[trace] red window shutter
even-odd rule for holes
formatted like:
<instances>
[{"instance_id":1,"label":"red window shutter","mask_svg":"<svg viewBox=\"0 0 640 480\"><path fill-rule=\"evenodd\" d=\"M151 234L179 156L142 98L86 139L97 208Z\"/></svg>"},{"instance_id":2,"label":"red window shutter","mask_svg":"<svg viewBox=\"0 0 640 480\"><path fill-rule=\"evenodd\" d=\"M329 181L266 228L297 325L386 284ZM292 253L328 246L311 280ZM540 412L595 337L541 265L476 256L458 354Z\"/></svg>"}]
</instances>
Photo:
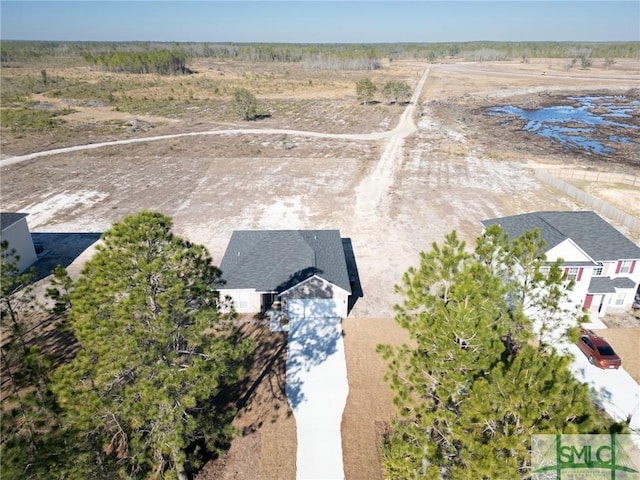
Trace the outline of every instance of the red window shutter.
<instances>
[{"instance_id":1,"label":"red window shutter","mask_svg":"<svg viewBox=\"0 0 640 480\"><path fill-rule=\"evenodd\" d=\"M579 269L576 281L580 281L583 273L583 268L579 268Z\"/></svg>"},{"instance_id":2,"label":"red window shutter","mask_svg":"<svg viewBox=\"0 0 640 480\"><path fill-rule=\"evenodd\" d=\"M583 305L585 309L589 309L591 306L593 298L593 295L589 294L587 294L585 298L584 305Z\"/></svg>"},{"instance_id":3,"label":"red window shutter","mask_svg":"<svg viewBox=\"0 0 640 480\"><path fill-rule=\"evenodd\" d=\"M636 262L636 260L633 260L630 267L629 273L631 274L633 273Z\"/></svg>"},{"instance_id":4,"label":"red window shutter","mask_svg":"<svg viewBox=\"0 0 640 480\"><path fill-rule=\"evenodd\" d=\"M619 273L621 269L622 263L620 260L617 264L616 268L616 272L614 273L618 274Z\"/></svg>"}]
</instances>

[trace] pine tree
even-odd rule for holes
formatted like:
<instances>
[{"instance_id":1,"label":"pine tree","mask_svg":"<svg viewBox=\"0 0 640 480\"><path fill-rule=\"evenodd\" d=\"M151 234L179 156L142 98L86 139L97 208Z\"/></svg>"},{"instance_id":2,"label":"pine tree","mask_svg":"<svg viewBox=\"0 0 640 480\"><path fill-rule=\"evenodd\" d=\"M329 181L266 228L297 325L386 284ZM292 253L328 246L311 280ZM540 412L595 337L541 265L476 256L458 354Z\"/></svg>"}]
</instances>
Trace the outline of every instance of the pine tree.
<instances>
[{"instance_id":1,"label":"pine tree","mask_svg":"<svg viewBox=\"0 0 640 480\"><path fill-rule=\"evenodd\" d=\"M519 269L515 266L529 253L540 250L536 235L526 235L514 243L507 242L501 231L492 229L485 237L478 239L478 250L470 254L454 232L447 235L441 247L434 243L430 252L421 254L419 268L409 268L396 290L403 296L403 304L396 306L396 321L409 332L411 343L399 347L379 346L378 350L390 364L385 379L390 382L399 416L392 424L383 441L384 468L387 478L460 478L526 478L530 438L533 433L568 432L589 432L605 427L596 421L595 408L588 396L587 389L573 378L567 367L569 358L552 349L542 349L531 345L534 325L524 314L521 301L530 293L565 288L563 276L539 275L536 270L548 265L535 259ZM510 299L517 290L507 273L529 269L530 284L516 306Z\"/></svg>"},{"instance_id":2,"label":"pine tree","mask_svg":"<svg viewBox=\"0 0 640 480\"><path fill-rule=\"evenodd\" d=\"M29 332L35 321L47 321L46 315L32 293L35 274L33 269L23 273L19 272L17 266L19 258L6 242L2 242L0 258L1 276L0 286L2 295L0 309L3 330L0 354L3 388L2 422L1 473L2 478L22 478L26 479L49 477L48 464L60 460L69 450L64 448L66 443L62 435L55 398L50 389L48 373L52 365L52 356L43 354Z\"/></svg>"},{"instance_id":3,"label":"pine tree","mask_svg":"<svg viewBox=\"0 0 640 480\"><path fill-rule=\"evenodd\" d=\"M247 88L236 88L233 93L233 107L237 114L244 120L253 120L256 118L258 111L258 103L256 98Z\"/></svg>"},{"instance_id":4,"label":"pine tree","mask_svg":"<svg viewBox=\"0 0 640 480\"><path fill-rule=\"evenodd\" d=\"M508 291L507 295L513 318L510 335L520 336L516 341L522 342L528 339L521 335L536 337L539 350L551 350L568 335L573 338L577 333L577 326L585 319L580 306L572 306L569 300L569 291L573 289L575 281L568 281L561 266L564 261L560 258L552 262L548 261L544 253L545 243L541 237L539 229L525 232L522 236L511 241L499 225L491 225L478 240L476 252L480 260L491 268L492 272L504 280Z\"/></svg>"},{"instance_id":5,"label":"pine tree","mask_svg":"<svg viewBox=\"0 0 640 480\"><path fill-rule=\"evenodd\" d=\"M65 413L65 425L86 440L85 458L88 465L94 465L94 476L115 467L118 475L128 478L185 478L196 462L185 453L191 446L202 445L211 450L229 438L233 411L217 409L211 399L241 377L246 359L251 350L250 344L239 339L226 316L220 313L216 289L221 283L221 271L213 266L205 249L174 236L171 232L171 219L158 213L143 212L127 217L104 233L95 255L85 266L71 294L70 324L82 348L73 360L56 371L54 390Z\"/></svg>"},{"instance_id":6,"label":"pine tree","mask_svg":"<svg viewBox=\"0 0 640 480\"><path fill-rule=\"evenodd\" d=\"M390 101L393 101L393 103L398 104L399 102L408 100L411 97L412 93L411 89L407 83L405 82L394 80L386 82L382 91L383 96Z\"/></svg>"},{"instance_id":7,"label":"pine tree","mask_svg":"<svg viewBox=\"0 0 640 480\"><path fill-rule=\"evenodd\" d=\"M368 78L363 78L356 82L356 93L358 101L363 104L367 105L372 102L375 92L377 88L373 82Z\"/></svg>"},{"instance_id":8,"label":"pine tree","mask_svg":"<svg viewBox=\"0 0 640 480\"><path fill-rule=\"evenodd\" d=\"M46 296L55 303L54 304L50 312L56 315L61 315L67 312L71 306L71 300L70 295L73 288L73 281L64 267L58 265L53 269L49 286L46 291Z\"/></svg>"}]
</instances>

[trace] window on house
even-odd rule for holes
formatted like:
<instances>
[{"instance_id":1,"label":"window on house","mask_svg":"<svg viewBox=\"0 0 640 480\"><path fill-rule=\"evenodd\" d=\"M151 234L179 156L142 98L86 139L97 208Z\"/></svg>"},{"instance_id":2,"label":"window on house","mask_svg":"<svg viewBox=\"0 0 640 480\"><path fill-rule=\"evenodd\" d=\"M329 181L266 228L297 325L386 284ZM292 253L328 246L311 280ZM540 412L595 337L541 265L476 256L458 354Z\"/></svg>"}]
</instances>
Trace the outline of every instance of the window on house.
<instances>
[{"instance_id":1,"label":"window on house","mask_svg":"<svg viewBox=\"0 0 640 480\"><path fill-rule=\"evenodd\" d=\"M603 266L602 264L598 264L600 265L595 268L594 267L593 276L601 276L603 272Z\"/></svg>"},{"instance_id":2,"label":"window on house","mask_svg":"<svg viewBox=\"0 0 640 480\"><path fill-rule=\"evenodd\" d=\"M624 304L624 302L626 294L623 292L619 292L616 297L615 302L615 304L616 306L620 306Z\"/></svg>"},{"instance_id":3,"label":"window on house","mask_svg":"<svg viewBox=\"0 0 640 480\"><path fill-rule=\"evenodd\" d=\"M550 271L550 267L548 266L541 266L539 270L541 275L545 277L547 277L548 276Z\"/></svg>"},{"instance_id":4,"label":"window on house","mask_svg":"<svg viewBox=\"0 0 640 480\"><path fill-rule=\"evenodd\" d=\"M628 260L621 262L621 267L619 273L629 273L631 267L632 261Z\"/></svg>"},{"instance_id":5,"label":"window on house","mask_svg":"<svg viewBox=\"0 0 640 480\"><path fill-rule=\"evenodd\" d=\"M238 298L238 309L247 309L248 307L248 298L246 293L239 293Z\"/></svg>"},{"instance_id":6,"label":"window on house","mask_svg":"<svg viewBox=\"0 0 640 480\"><path fill-rule=\"evenodd\" d=\"M574 281L577 279L579 268L577 267L570 267L567 272L567 280L570 281Z\"/></svg>"}]
</instances>

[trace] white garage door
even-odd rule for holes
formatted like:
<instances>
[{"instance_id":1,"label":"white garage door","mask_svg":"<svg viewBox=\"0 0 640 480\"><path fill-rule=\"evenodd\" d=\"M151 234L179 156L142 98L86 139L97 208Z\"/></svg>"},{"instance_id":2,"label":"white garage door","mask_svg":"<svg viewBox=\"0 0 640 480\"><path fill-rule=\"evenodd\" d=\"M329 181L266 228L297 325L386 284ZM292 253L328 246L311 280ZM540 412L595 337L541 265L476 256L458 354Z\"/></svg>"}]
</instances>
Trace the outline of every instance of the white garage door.
<instances>
[{"instance_id":1,"label":"white garage door","mask_svg":"<svg viewBox=\"0 0 640 480\"><path fill-rule=\"evenodd\" d=\"M288 309L289 321L291 321L300 318L312 319L310 318L331 318L340 317L336 303L333 299L292 299L288 301Z\"/></svg>"}]
</instances>

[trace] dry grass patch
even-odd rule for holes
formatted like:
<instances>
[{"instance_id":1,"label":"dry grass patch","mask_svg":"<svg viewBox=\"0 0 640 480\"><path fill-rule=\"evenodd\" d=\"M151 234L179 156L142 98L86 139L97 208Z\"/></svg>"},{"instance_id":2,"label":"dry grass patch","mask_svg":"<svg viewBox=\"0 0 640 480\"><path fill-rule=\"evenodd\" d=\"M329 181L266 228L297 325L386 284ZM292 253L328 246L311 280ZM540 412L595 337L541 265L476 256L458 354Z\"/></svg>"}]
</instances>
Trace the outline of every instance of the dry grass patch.
<instances>
[{"instance_id":1,"label":"dry grass patch","mask_svg":"<svg viewBox=\"0 0 640 480\"><path fill-rule=\"evenodd\" d=\"M380 427L390 421L395 413L390 388L382 379L387 369L385 361L375 350L377 345L382 343L397 345L407 341L407 332L397 325L393 319L348 318L343 321L344 338L349 387L349 394L342 421L342 439L345 477L351 480L371 480L382 479L381 458L379 453Z\"/></svg>"},{"instance_id":2,"label":"dry grass patch","mask_svg":"<svg viewBox=\"0 0 640 480\"><path fill-rule=\"evenodd\" d=\"M607 340L622 360L622 366L631 376L634 380L640 384L640 356L638 353L638 348L640 345L640 326L632 328L628 327L624 328L610 328L597 330L597 334L601 336Z\"/></svg>"},{"instance_id":3,"label":"dry grass patch","mask_svg":"<svg viewBox=\"0 0 640 480\"><path fill-rule=\"evenodd\" d=\"M118 74L85 67L67 68L47 67L48 85L42 83L40 69L32 67L2 69L4 108L10 84L18 97L28 84L38 86L34 95L20 97L22 103L40 108L60 110L72 106L74 113L63 116L65 131L29 132L17 135L7 130L2 132L2 149L5 154L21 154L33 151L84 143L106 141L117 135L157 135L178 131L241 127L262 128L284 128L332 133L362 133L391 129L396 124L404 109L387 103L381 96L382 86L389 80L405 80L413 89L423 67L406 62L387 63L382 70L369 71L318 70L296 63L287 64L227 62L213 62L206 59L197 59L192 66L195 73L188 75L161 76L154 74ZM231 100L235 88L246 88L257 97L260 120L256 122L242 122L233 110ZM375 104L363 106L356 101L356 82L363 77L371 77L378 87ZM132 129L128 123L133 118L146 122L148 128L144 131Z\"/></svg>"},{"instance_id":4,"label":"dry grass patch","mask_svg":"<svg viewBox=\"0 0 640 480\"><path fill-rule=\"evenodd\" d=\"M612 205L640 219L640 186L636 187L626 184L602 182L602 183L591 182L584 185L582 189L588 193L607 202Z\"/></svg>"}]
</instances>

